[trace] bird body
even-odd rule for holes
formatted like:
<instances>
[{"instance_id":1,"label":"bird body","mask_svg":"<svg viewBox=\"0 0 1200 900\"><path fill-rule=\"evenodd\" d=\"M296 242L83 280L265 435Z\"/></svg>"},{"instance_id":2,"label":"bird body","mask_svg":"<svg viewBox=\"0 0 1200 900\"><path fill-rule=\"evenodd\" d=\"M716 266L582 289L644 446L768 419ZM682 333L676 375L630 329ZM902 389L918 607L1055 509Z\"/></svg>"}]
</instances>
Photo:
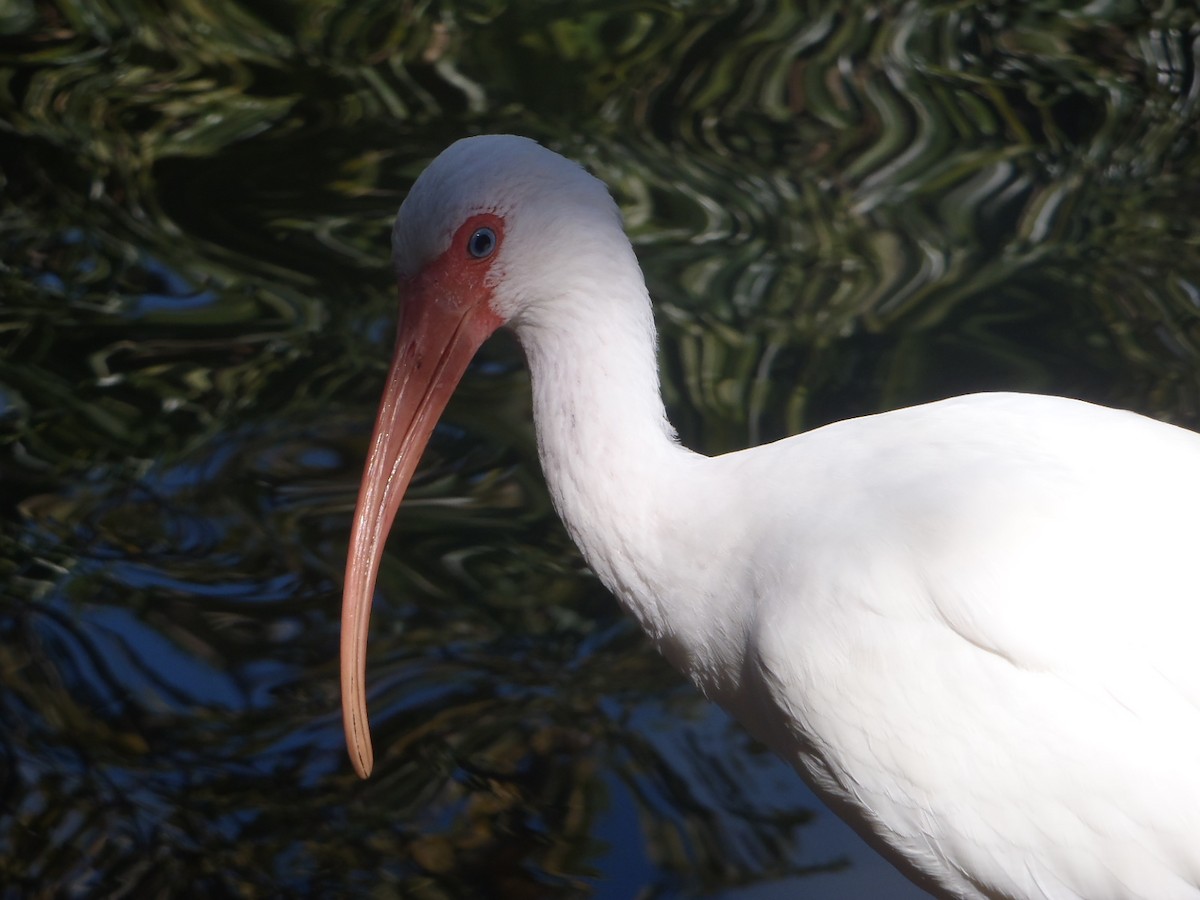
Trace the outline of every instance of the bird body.
<instances>
[{"instance_id":1,"label":"bird body","mask_svg":"<svg viewBox=\"0 0 1200 900\"><path fill-rule=\"evenodd\" d=\"M946 896L970 898L1200 898L1200 606L1194 559L1200 527L1200 435L1140 416L1058 397L982 393L837 423L764 446L710 459L677 443L660 399L653 319L644 280L607 189L578 166L524 138L497 136L459 141L419 178L397 219L393 245L404 304L396 355L356 513L344 608L343 679L348 741L360 775L371 768L362 685L367 613L383 541L432 423L477 344L502 323L514 328L530 364L539 454L555 507L588 562L670 661L802 774L837 812L919 884Z\"/></svg>"},{"instance_id":2,"label":"bird body","mask_svg":"<svg viewBox=\"0 0 1200 900\"><path fill-rule=\"evenodd\" d=\"M746 682L759 697L747 714L739 697L726 704L736 717L769 726L759 737L807 774L819 792L866 817L863 831L960 897L1200 897L1200 766L1200 680L1193 650L1198 621L1188 536L1200 525L1200 438L1137 416L1055 398L998 394L972 396L829 426L752 463L741 483L771 483L764 470L789 474L748 501L763 510L760 548L743 548L754 570L771 572L772 585L755 591Z\"/></svg>"}]
</instances>

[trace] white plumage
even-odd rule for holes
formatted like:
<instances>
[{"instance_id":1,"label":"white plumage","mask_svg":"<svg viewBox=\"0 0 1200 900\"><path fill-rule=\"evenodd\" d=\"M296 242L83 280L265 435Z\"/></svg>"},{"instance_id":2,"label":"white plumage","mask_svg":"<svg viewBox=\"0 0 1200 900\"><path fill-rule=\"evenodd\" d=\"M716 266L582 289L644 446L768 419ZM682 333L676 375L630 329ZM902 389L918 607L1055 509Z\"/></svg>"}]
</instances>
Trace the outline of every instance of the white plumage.
<instances>
[{"instance_id":1,"label":"white plumage","mask_svg":"<svg viewBox=\"0 0 1200 900\"><path fill-rule=\"evenodd\" d=\"M403 302L399 341L356 514L344 604L343 677L347 738L360 775L372 767L363 688L367 618L382 544L426 438L473 351L502 323L513 327L529 358L541 460L556 508L589 563L671 661L800 772L841 816L920 884L953 898L1200 899L1200 435L1139 416L1061 398L985 393L843 422L775 443L710 459L683 449L674 439L659 395L654 326L644 280L607 189L578 166L522 137L490 136L456 142L419 177L397 218L393 247Z\"/></svg>"}]
</instances>

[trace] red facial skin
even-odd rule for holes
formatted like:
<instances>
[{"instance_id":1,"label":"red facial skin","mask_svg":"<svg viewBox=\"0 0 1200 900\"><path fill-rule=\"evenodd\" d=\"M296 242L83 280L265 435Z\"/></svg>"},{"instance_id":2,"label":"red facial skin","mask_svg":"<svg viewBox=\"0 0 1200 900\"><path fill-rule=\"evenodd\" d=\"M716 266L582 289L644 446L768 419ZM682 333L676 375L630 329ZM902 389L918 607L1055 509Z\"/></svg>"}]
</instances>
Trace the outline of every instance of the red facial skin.
<instances>
[{"instance_id":1,"label":"red facial skin","mask_svg":"<svg viewBox=\"0 0 1200 900\"><path fill-rule=\"evenodd\" d=\"M448 249L423 267L414 277L400 280L401 311L396 345L376 422L356 507L344 584L341 642L341 675L343 718L348 751L357 774L366 779L374 765L366 707L365 678L366 649L371 602L384 545L402 499L422 453L448 401L478 348L504 322L492 309L488 276L503 241L504 220L495 214L483 213L470 217L458 228ZM473 235L483 227L491 228L496 238L495 249L483 259L473 256L467 244Z\"/></svg>"}]
</instances>

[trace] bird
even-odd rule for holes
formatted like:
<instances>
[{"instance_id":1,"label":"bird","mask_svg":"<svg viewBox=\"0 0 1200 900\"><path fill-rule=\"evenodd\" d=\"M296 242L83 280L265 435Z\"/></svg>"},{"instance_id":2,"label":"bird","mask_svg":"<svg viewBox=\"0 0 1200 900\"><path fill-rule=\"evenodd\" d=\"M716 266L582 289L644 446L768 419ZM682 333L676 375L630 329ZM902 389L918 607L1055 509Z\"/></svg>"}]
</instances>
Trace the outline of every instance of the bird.
<instances>
[{"instance_id":1,"label":"bird","mask_svg":"<svg viewBox=\"0 0 1200 900\"><path fill-rule=\"evenodd\" d=\"M451 394L480 345L501 326L514 331L528 364L539 458L554 507L590 567L671 664L797 771L829 807L913 881L937 897L1078 900L1198 900L1200 885L1200 434L1135 413L1061 397L1010 392L977 393L840 421L765 445L708 458L678 441L661 398L654 316L645 278L607 186L576 163L524 136L482 134L450 144L416 179L396 216L391 245L400 301L396 341L354 514L343 595L341 669L344 728L352 766L365 779L374 766L364 693L368 621L381 554L410 478Z\"/></svg>"}]
</instances>

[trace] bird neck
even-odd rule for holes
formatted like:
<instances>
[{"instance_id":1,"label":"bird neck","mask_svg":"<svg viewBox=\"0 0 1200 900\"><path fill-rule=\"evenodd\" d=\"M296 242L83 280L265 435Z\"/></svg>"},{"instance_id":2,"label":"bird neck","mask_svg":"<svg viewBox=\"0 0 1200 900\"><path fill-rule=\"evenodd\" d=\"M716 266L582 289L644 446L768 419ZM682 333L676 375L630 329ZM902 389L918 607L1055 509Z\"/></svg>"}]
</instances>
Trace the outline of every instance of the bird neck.
<instances>
[{"instance_id":1,"label":"bird neck","mask_svg":"<svg viewBox=\"0 0 1200 900\"><path fill-rule=\"evenodd\" d=\"M555 508L592 569L672 660L683 665L698 637L691 635L687 605L687 564L672 548L685 527L677 500L688 470L704 459L680 446L666 416L659 388L655 332L649 299L635 259L627 273L612 275L611 267L602 282L565 286L553 305L561 317L544 308L535 323L518 323L517 330L529 363L540 458Z\"/></svg>"}]
</instances>

